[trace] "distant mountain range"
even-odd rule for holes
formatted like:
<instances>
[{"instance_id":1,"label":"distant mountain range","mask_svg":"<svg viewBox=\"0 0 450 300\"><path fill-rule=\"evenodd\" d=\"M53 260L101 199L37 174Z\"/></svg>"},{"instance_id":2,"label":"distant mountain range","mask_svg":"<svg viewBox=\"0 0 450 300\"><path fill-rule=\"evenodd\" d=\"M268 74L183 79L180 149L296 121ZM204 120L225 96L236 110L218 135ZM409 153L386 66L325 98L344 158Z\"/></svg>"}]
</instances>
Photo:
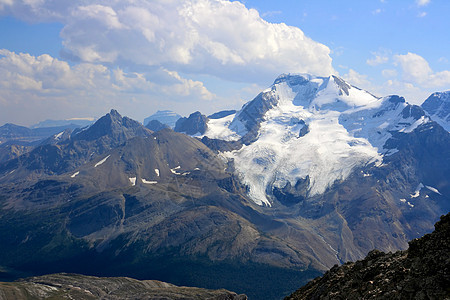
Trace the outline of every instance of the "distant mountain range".
<instances>
[{"instance_id":1,"label":"distant mountain range","mask_svg":"<svg viewBox=\"0 0 450 300\"><path fill-rule=\"evenodd\" d=\"M70 126L85 127L93 124L95 120L94 118L70 118L72 119L58 120L46 120L38 123L31 126L32 129L39 128L57 127L66 126Z\"/></svg>"},{"instance_id":2,"label":"distant mountain range","mask_svg":"<svg viewBox=\"0 0 450 300\"><path fill-rule=\"evenodd\" d=\"M237 111L224 111L208 116L196 112L185 118L178 118L172 126L163 123L164 118L149 120L147 127L113 110L88 127L55 132L35 145L27 145L27 149L12 149L0 164L0 239L4 248L0 254L1 277L9 278L58 272L75 272L99 276L130 276L140 279L157 279L175 284L211 288L226 288L256 299L276 299L289 293L334 265L363 258L373 248L388 252L407 248L408 241L431 231L435 222L450 209L450 133L434 120L434 115L441 116L446 97L440 96L430 108L411 105L398 95L378 98L334 76L322 77L300 74L281 75L273 84ZM159 115L174 116L168 112Z\"/></svg>"}]
</instances>

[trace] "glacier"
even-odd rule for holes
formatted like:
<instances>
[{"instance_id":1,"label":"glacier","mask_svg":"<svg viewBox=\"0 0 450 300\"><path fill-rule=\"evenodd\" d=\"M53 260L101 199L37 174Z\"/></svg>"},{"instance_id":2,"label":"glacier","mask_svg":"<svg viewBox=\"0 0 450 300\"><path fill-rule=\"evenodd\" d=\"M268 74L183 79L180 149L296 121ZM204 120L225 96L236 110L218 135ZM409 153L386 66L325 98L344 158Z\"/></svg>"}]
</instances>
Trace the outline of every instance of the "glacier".
<instances>
[{"instance_id":1,"label":"glacier","mask_svg":"<svg viewBox=\"0 0 450 300\"><path fill-rule=\"evenodd\" d=\"M345 180L355 168L369 165L382 166L383 156L395 153L396 149L384 148L386 142L392 135L392 131L408 133L429 120L427 116L418 116L407 110L409 104L399 96L377 97L364 90L352 86L336 76L318 77L306 74L283 74L277 78L272 86L264 91L235 114L221 119L209 120L207 129L204 136L231 141L243 138L252 133L255 137L238 150L222 151L221 155L227 159L233 160L236 169L244 184L248 186L249 195L256 204L272 206L271 196L273 188L281 189L287 185L295 186L299 180L308 182L307 195L311 196L322 194L337 181Z\"/></svg>"}]
</instances>

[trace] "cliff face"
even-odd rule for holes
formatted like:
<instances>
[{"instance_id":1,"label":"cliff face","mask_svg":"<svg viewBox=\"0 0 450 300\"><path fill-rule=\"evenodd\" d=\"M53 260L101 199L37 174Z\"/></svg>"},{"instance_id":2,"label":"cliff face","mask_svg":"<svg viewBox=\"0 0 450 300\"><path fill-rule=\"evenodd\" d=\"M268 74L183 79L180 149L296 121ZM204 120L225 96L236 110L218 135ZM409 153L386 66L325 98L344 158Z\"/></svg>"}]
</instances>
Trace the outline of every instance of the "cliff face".
<instances>
[{"instance_id":1,"label":"cliff face","mask_svg":"<svg viewBox=\"0 0 450 300\"><path fill-rule=\"evenodd\" d=\"M223 289L219 290L211 290L196 288L176 286L168 283L152 280L145 280L141 281L125 277L97 277L62 273L28 278L20 281L9 283L0 283L0 299L111 299L181 299L242 300L248 299L245 295L240 295Z\"/></svg>"},{"instance_id":2,"label":"cliff face","mask_svg":"<svg viewBox=\"0 0 450 300\"><path fill-rule=\"evenodd\" d=\"M315 279L289 296L284 299L400 299L450 299L450 214L446 214L435 226L435 231L420 238L410 241L408 250L391 253L384 253L377 250L371 251L365 259L353 263L349 262L339 267L336 265L321 277Z\"/></svg>"}]
</instances>

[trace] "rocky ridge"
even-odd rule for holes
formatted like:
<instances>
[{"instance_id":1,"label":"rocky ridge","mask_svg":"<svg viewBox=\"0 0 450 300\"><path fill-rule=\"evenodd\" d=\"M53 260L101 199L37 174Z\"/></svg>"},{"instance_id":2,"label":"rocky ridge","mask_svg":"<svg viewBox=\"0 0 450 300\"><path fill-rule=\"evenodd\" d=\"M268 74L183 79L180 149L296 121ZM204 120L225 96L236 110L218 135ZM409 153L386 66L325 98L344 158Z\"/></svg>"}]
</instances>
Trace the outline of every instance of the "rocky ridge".
<instances>
[{"instance_id":1,"label":"rocky ridge","mask_svg":"<svg viewBox=\"0 0 450 300\"><path fill-rule=\"evenodd\" d=\"M446 214L435 226L435 231L422 237L411 241L408 250L391 253L386 253L376 250L371 251L365 259L355 262L348 262L340 267L336 265L321 277L315 279L289 296L284 300L316 299L450 299L450 214Z\"/></svg>"},{"instance_id":2,"label":"rocky ridge","mask_svg":"<svg viewBox=\"0 0 450 300\"><path fill-rule=\"evenodd\" d=\"M114 277L104 278L72 274L61 273L56 274L33 277L10 283L0 282L0 299L77 299L81 300L96 299L112 299L116 300L125 299L158 299L173 300L177 299L192 300L208 299L213 300L244 300L248 298L244 295L240 295L223 289L217 290L210 290L198 288L186 287L181 287L171 284L154 280L144 280L140 281L135 279L124 277Z\"/></svg>"}]
</instances>

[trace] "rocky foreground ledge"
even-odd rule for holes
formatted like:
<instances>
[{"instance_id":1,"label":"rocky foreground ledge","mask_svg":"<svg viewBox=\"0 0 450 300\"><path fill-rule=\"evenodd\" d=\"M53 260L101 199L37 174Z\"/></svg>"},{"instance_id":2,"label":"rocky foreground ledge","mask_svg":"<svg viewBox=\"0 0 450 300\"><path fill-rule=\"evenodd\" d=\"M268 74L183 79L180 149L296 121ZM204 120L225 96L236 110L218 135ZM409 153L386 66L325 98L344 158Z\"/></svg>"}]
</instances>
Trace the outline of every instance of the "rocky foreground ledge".
<instances>
[{"instance_id":1,"label":"rocky foreground ledge","mask_svg":"<svg viewBox=\"0 0 450 300\"><path fill-rule=\"evenodd\" d=\"M450 213L445 216L442 216L440 221L435 224L435 231L420 238L410 241L408 250L391 253L384 253L377 250L371 251L365 259L355 262L349 262L339 267L336 265L322 276L315 279L289 296L284 300L311 299L450 299Z\"/></svg>"},{"instance_id":2,"label":"rocky foreground ledge","mask_svg":"<svg viewBox=\"0 0 450 300\"><path fill-rule=\"evenodd\" d=\"M152 280L145 280L141 281L125 277L98 277L61 273L56 274L32 277L14 282L4 282L0 283L0 299L77 299L109 299L113 300L120 299L138 299L173 300L177 299L194 300L200 299L221 300L246 300L247 296L234 293L223 289L219 290L210 290L198 288L176 286L168 283Z\"/></svg>"}]
</instances>

